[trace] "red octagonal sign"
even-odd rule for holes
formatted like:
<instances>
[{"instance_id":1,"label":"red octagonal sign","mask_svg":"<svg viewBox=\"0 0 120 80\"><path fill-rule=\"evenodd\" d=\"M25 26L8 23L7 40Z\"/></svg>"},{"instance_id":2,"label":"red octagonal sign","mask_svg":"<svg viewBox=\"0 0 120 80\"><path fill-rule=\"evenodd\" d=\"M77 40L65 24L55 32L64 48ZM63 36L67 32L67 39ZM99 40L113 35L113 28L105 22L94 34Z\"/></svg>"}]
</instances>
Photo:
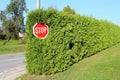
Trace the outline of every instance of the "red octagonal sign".
<instances>
[{"instance_id":1,"label":"red octagonal sign","mask_svg":"<svg viewBox=\"0 0 120 80\"><path fill-rule=\"evenodd\" d=\"M36 23L33 27L33 34L37 37L41 39L45 39L47 36L49 32L48 27L46 24L42 23Z\"/></svg>"}]
</instances>

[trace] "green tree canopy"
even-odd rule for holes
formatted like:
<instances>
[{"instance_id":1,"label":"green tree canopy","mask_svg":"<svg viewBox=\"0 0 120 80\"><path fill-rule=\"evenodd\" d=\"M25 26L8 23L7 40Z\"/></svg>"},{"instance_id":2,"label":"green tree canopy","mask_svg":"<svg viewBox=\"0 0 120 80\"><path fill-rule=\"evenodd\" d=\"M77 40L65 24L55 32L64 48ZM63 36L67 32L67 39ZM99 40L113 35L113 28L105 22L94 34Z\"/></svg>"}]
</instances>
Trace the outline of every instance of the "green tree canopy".
<instances>
[{"instance_id":1,"label":"green tree canopy","mask_svg":"<svg viewBox=\"0 0 120 80\"><path fill-rule=\"evenodd\" d=\"M68 5L62 9L64 10L62 11L72 14L76 14L75 10L73 9Z\"/></svg>"},{"instance_id":2,"label":"green tree canopy","mask_svg":"<svg viewBox=\"0 0 120 80\"><path fill-rule=\"evenodd\" d=\"M24 15L23 17L24 12L28 12L27 11L25 0L11 0L10 4L8 5L7 6L5 10L4 11L0 11L0 19L2 23L2 26L4 26L6 30L7 30L10 35L9 34L9 39L12 35L15 39L18 39L18 33L22 25L24 25Z\"/></svg>"}]
</instances>

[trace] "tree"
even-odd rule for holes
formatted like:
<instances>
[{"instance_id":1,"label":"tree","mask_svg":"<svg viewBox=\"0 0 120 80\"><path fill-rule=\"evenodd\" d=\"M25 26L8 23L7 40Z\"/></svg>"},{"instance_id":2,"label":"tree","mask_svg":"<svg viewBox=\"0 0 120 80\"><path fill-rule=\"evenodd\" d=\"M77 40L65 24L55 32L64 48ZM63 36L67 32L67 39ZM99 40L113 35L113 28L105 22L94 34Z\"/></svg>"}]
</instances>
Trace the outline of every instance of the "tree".
<instances>
[{"instance_id":1,"label":"tree","mask_svg":"<svg viewBox=\"0 0 120 80\"><path fill-rule=\"evenodd\" d=\"M63 11L68 13L71 14L76 14L75 10L74 9L70 9L72 8L68 5L67 6L63 8Z\"/></svg>"},{"instance_id":2,"label":"tree","mask_svg":"<svg viewBox=\"0 0 120 80\"><path fill-rule=\"evenodd\" d=\"M10 4L6 7L6 10L0 12L0 19L2 22L2 24L8 32L7 34L9 34L7 39L7 43L13 36L14 39L18 39L18 32L19 32L22 25L24 25L24 15L23 17L24 12L28 12L27 11L25 0L11 0Z\"/></svg>"}]
</instances>

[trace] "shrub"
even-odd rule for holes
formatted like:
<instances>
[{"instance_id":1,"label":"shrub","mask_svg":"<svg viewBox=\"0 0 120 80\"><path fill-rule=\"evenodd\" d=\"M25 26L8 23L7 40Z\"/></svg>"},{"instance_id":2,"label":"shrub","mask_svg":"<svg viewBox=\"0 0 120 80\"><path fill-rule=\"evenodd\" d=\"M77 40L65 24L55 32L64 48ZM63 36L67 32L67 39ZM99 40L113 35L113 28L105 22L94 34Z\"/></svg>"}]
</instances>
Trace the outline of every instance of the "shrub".
<instances>
[{"instance_id":1,"label":"shrub","mask_svg":"<svg viewBox=\"0 0 120 80\"><path fill-rule=\"evenodd\" d=\"M40 74L52 74L57 72L61 72L67 69L75 63L86 57L90 56L104 49L114 45L120 42L120 27L111 23L111 22L99 20L97 20L94 18L84 16L76 15L69 14L55 10L48 9L46 10L40 9L42 10L35 10L28 13L27 18L26 41L27 45L26 54L26 59L27 67L26 65L27 70L29 73ZM39 22L46 23L49 27L49 33L46 39L42 40L37 38L33 35L33 31L32 29L33 25L37 22Z\"/></svg>"},{"instance_id":2,"label":"shrub","mask_svg":"<svg viewBox=\"0 0 120 80\"><path fill-rule=\"evenodd\" d=\"M1 40L5 40L6 38L6 34L0 34L0 38Z\"/></svg>"}]
</instances>

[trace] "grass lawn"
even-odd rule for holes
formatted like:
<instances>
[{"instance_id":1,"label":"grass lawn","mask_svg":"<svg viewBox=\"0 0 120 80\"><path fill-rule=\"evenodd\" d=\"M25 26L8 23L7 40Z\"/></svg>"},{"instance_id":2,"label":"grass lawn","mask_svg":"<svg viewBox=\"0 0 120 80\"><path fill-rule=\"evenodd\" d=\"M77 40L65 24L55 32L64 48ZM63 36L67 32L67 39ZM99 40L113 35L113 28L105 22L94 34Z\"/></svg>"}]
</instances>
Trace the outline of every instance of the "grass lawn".
<instances>
[{"instance_id":1,"label":"grass lawn","mask_svg":"<svg viewBox=\"0 0 120 80\"><path fill-rule=\"evenodd\" d=\"M102 51L95 55L88 58L83 59L83 60L75 64L70 68L64 72L59 73L51 75L35 75L25 74L16 79L17 80L120 80L120 44L117 45L112 47L108 49Z\"/></svg>"},{"instance_id":2,"label":"grass lawn","mask_svg":"<svg viewBox=\"0 0 120 80\"><path fill-rule=\"evenodd\" d=\"M0 54L6 54L11 53L24 52L25 50L25 44L20 44L22 43L18 40L10 40L6 45L2 45L4 41L2 40L0 40Z\"/></svg>"}]
</instances>

